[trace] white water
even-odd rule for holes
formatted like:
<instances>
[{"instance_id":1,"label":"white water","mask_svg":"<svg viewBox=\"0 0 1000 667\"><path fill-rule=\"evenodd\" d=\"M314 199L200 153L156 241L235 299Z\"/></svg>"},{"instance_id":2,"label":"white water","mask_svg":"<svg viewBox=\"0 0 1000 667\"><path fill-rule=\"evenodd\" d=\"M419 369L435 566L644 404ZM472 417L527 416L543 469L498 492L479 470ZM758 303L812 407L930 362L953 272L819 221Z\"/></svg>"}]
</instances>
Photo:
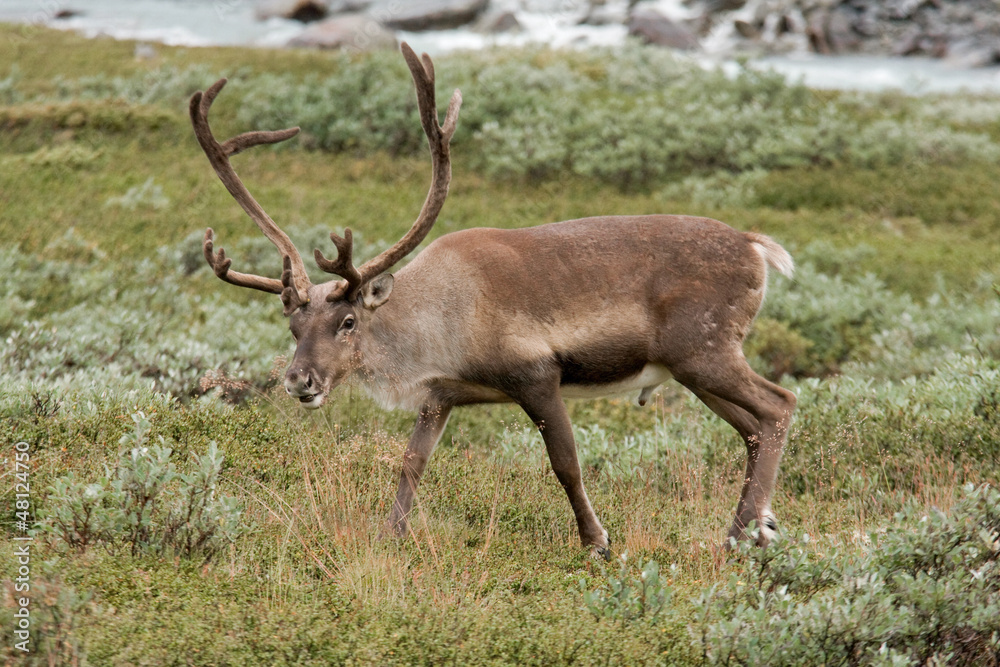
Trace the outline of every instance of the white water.
<instances>
[{"instance_id":1,"label":"white water","mask_svg":"<svg viewBox=\"0 0 1000 667\"><path fill-rule=\"evenodd\" d=\"M76 31L89 36L106 35L120 39L131 39L175 45L245 45L263 47L281 47L305 28L300 22L280 19L256 20L254 0L1 0L0 21L42 25ZM1000 92L1000 67L966 69L933 59L856 56L826 57L803 53L794 55L764 57L752 61L755 67L771 68L811 87L864 90L899 89L912 94L966 90L981 92ZM493 7L515 11L523 29L520 33L489 36L466 29L399 34L416 49L435 54L464 49L480 49L495 45L545 44L558 48L581 48L622 44L627 32L619 22L601 26L577 25L586 12L585 0L494 0ZM701 63L735 69L736 65L718 54L726 53L727 35L715 34L705 40L706 52L693 57ZM675 19L690 18L690 11L681 0L658 0L655 4L659 10ZM624 13L625 0L613 0L607 5L611 13ZM75 10L81 14L64 20L54 18L60 9Z\"/></svg>"}]
</instances>

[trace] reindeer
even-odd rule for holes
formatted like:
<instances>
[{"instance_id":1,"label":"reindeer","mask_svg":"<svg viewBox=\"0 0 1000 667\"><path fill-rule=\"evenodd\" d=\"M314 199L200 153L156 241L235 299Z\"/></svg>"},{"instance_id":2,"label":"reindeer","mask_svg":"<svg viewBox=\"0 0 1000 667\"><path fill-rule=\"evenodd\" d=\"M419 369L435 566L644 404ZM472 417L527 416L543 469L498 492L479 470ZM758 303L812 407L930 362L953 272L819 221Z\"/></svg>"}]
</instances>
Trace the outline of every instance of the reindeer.
<instances>
[{"instance_id":1,"label":"reindeer","mask_svg":"<svg viewBox=\"0 0 1000 667\"><path fill-rule=\"evenodd\" d=\"M191 97L190 113L197 139L225 187L283 256L281 280L234 272L224 250L215 251L213 229L207 229L202 250L216 275L226 282L280 295L297 349L284 377L285 390L306 408L318 409L336 386L349 379L359 382L383 405L417 411L416 424L405 452L395 500L383 533L405 537L415 489L454 407L482 403L516 402L540 430L553 469L573 508L582 544L598 556L609 557L609 539L584 490L571 424L563 399L638 391L641 406L663 382L674 378L737 430L747 446L746 475L729 536L766 545L777 527L770 503L795 401L795 394L757 375L746 362L741 346L763 301L769 266L790 277L794 265L786 250L766 236L738 231L711 218L665 215L591 217L514 230L477 228L446 234L429 245L395 275L388 271L423 241L445 203L451 177L450 148L462 100L456 89L441 125L436 107L434 67L426 53L420 59L405 42L401 49L415 85L422 126L428 138L432 162L431 187L416 221L399 242L357 268L352 261L352 231L329 235L338 252L334 261L315 250L318 267L340 278L312 285L298 250L251 195L230 164L230 157L249 147L291 139L300 129L246 132L220 144L209 129L208 112L226 79ZM760 532L747 530L753 520Z\"/></svg>"}]
</instances>

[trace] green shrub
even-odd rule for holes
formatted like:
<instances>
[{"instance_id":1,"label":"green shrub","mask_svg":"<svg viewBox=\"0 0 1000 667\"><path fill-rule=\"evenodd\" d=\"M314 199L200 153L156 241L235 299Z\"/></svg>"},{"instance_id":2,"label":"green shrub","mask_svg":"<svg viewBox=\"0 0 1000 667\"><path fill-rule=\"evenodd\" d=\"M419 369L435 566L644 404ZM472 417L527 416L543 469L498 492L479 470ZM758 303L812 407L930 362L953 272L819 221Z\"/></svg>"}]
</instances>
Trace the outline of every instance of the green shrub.
<instances>
[{"instance_id":1,"label":"green shrub","mask_svg":"<svg viewBox=\"0 0 1000 667\"><path fill-rule=\"evenodd\" d=\"M752 366L769 378L776 381L787 375L800 377L812 373L816 373L821 364L810 352L816 343L784 322L768 317L762 317L757 320L744 346L744 351Z\"/></svg>"},{"instance_id":2,"label":"green shrub","mask_svg":"<svg viewBox=\"0 0 1000 667\"><path fill-rule=\"evenodd\" d=\"M540 49L505 50L438 58L438 93L443 108L453 86L462 88L465 103L455 142L474 166L489 175L518 179L559 178L567 172L616 184L624 188L645 187L727 172L760 174L771 170L843 164L875 168L910 164L941 165L996 162L1000 147L975 124L939 119L915 102L883 110L845 95L843 103L788 82L779 74L743 68L730 77L632 44L624 49L561 54ZM395 155L423 154L425 146L408 72L397 54L381 52L360 57L338 56L332 75L257 74L248 70L233 71L232 89L243 93L240 105L224 105L223 117L236 116L241 128L268 129L297 125L302 129L301 146L360 155L382 150ZM179 112L188 96L219 78L209 68L164 66L127 77L93 76L56 82L52 91L33 100L50 104L110 102L139 109L155 103ZM129 126L137 122L125 112L90 106L74 111L64 125ZM0 96L21 100L13 75L0 86ZM729 198L748 186L738 181Z\"/></svg>"},{"instance_id":3,"label":"green shrub","mask_svg":"<svg viewBox=\"0 0 1000 667\"><path fill-rule=\"evenodd\" d=\"M672 593L661 580L659 566L656 561L649 561L638 575L633 574L627 552L618 557L620 563L618 576L608 574L602 564L601 571L602 584L593 590L589 589L585 580L579 582L586 608L598 620L604 619L626 621L642 618L653 620L670 605Z\"/></svg>"},{"instance_id":4,"label":"green shrub","mask_svg":"<svg viewBox=\"0 0 1000 667\"><path fill-rule=\"evenodd\" d=\"M0 104L9 105L15 104L21 101L22 97L17 88L20 78L18 67L15 65L10 69L7 77L0 79Z\"/></svg>"},{"instance_id":5,"label":"green shrub","mask_svg":"<svg viewBox=\"0 0 1000 667\"><path fill-rule=\"evenodd\" d=\"M132 415L135 430L122 436L120 444L125 447L113 472L89 483L78 479L71 473L55 480L49 490L45 505L40 512L41 529L57 544L82 552L93 546L100 545L113 552L123 548L131 553L174 554L185 557L202 557L207 560L237 539L244 530L240 523L241 510L235 498L217 491L223 460L214 441L209 444L208 451L195 459L193 470L180 472L171 460L172 450L164 446L148 444L149 421L141 411Z\"/></svg>"},{"instance_id":6,"label":"green shrub","mask_svg":"<svg viewBox=\"0 0 1000 667\"><path fill-rule=\"evenodd\" d=\"M110 197L105 202L106 207L115 206L130 211L143 207L150 207L154 209L160 209L169 206L170 200L164 194L161 186L155 184L154 180L151 176L142 185L129 188L123 195Z\"/></svg>"},{"instance_id":7,"label":"green shrub","mask_svg":"<svg viewBox=\"0 0 1000 667\"><path fill-rule=\"evenodd\" d=\"M771 279L761 317L748 340L747 353L759 359L758 367L774 377L779 370L797 376L828 376L849 367L868 377L888 377L896 379L934 372L943 351L983 355L988 358L1000 358L1000 332L995 325L1000 317L1000 300L990 298L988 277L967 294L957 294L939 283L939 289L923 301L887 288L884 282L873 274L856 275L851 268L876 252L869 245L838 249L828 242L815 242L795 253L797 264L793 280Z\"/></svg>"},{"instance_id":8,"label":"green shrub","mask_svg":"<svg viewBox=\"0 0 1000 667\"><path fill-rule=\"evenodd\" d=\"M783 535L765 550L739 545L739 562L729 581L700 600L704 615L700 632L707 665L751 664L782 665L822 664L829 665L978 665L994 663L1000 654L1000 491L988 487L968 488L950 513L935 511L926 514L911 503L883 534L870 534L871 546L859 558L849 549L814 550L807 535L793 539Z\"/></svg>"}]
</instances>

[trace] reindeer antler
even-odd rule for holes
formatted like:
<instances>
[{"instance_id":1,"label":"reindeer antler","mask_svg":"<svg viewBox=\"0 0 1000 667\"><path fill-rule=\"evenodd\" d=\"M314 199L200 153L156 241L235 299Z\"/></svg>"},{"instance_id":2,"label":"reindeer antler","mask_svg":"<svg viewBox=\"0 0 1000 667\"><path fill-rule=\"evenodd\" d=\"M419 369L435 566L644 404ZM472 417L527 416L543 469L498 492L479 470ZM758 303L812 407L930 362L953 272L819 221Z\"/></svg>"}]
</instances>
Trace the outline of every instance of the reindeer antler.
<instances>
[{"instance_id":1,"label":"reindeer antler","mask_svg":"<svg viewBox=\"0 0 1000 667\"><path fill-rule=\"evenodd\" d=\"M339 275L347 281L346 292L352 299L363 283L362 275L353 265L352 259L353 249L352 231L346 227L343 238L331 232L330 237L338 252L336 261L332 261L326 258L318 248L314 252L315 260L320 269L328 273Z\"/></svg>"},{"instance_id":2,"label":"reindeer antler","mask_svg":"<svg viewBox=\"0 0 1000 667\"><path fill-rule=\"evenodd\" d=\"M338 250L337 261L329 261L317 249L316 260L323 270L340 276L347 281L346 287L331 292L326 299L332 301L344 297L353 299L362 285L390 268L420 244L433 226L447 197L451 177L450 154L450 141L455 131L462 100L460 91L456 89L450 101L443 125L439 121L436 104L434 65L426 53L419 58L409 45L403 41L401 49L414 81L422 125L427 137L432 159L432 178L429 192L418 216L408 232L391 247L357 269L352 265L352 238L349 228L343 238L331 233L331 238Z\"/></svg>"},{"instance_id":3,"label":"reindeer antler","mask_svg":"<svg viewBox=\"0 0 1000 667\"><path fill-rule=\"evenodd\" d=\"M336 260L328 260L319 249L315 251L315 259L321 270L345 278L346 284L331 291L326 299L333 301L343 297L353 299L364 284L390 268L420 244L433 226L447 197L451 177L450 141L455 131L462 100L460 90L454 90L443 124L439 122L435 97L435 75L433 63L427 53L419 57L404 41L402 51L414 81L422 125L427 137L432 159L432 176L430 188L420 213L408 232L390 248L356 269L353 264L353 239L350 229L346 229L343 238L332 232L330 236L338 252ZM288 236L278 227L248 191L230 164L230 157L250 147L283 141L298 133L299 127L276 131L258 131L243 133L220 144L213 136L208 121L208 113L214 100L226 83L226 79L221 79L203 93L198 91L191 99L190 113L196 136L216 172L229 192L283 256L282 280L230 271L232 260L227 258L223 249L215 253L213 230L207 229L203 246L205 257L218 277L233 284L283 295L286 316L308 301L309 279L300 255Z\"/></svg>"},{"instance_id":4,"label":"reindeer antler","mask_svg":"<svg viewBox=\"0 0 1000 667\"><path fill-rule=\"evenodd\" d=\"M309 302L308 296L303 298L295 283L293 268L290 256L286 255L283 258L283 270L281 280L282 289L280 297L284 307L283 313L286 317L291 315L295 310Z\"/></svg>"},{"instance_id":5,"label":"reindeer antler","mask_svg":"<svg viewBox=\"0 0 1000 667\"><path fill-rule=\"evenodd\" d=\"M282 294L290 289L295 293L295 298L286 301L286 315L290 313L288 303L308 303L307 293L310 282L300 255L288 236L278 227L249 192L230 164L229 158L253 146L280 142L295 136L299 131L298 127L275 131L256 131L240 134L220 144L213 135L208 120L208 114L214 100L228 81L223 77L203 93L199 91L192 96L190 103L190 114L196 137L215 171L229 192L265 235L283 255L285 268L289 275L288 279L278 280L229 270L233 260L226 257L224 249L214 252L214 232L210 227L206 232L203 247L204 255L218 277L232 284L278 294Z\"/></svg>"}]
</instances>

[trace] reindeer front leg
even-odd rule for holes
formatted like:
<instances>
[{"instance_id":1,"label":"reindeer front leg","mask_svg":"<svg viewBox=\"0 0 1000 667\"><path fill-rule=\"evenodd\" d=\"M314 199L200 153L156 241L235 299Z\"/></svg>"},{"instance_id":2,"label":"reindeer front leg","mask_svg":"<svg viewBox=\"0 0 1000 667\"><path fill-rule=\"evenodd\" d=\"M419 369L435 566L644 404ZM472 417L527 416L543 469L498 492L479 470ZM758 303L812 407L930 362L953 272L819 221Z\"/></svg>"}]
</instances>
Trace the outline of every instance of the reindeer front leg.
<instances>
[{"instance_id":1,"label":"reindeer front leg","mask_svg":"<svg viewBox=\"0 0 1000 667\"><path fill-rule=\"evenodd\" d=\"M551 464L557 478L567 494L575 515L582 544L590 547L593 556L609 560L610 556L608 533L602 526L591 505L584 487L571 422L558 388L558 380L552 386L535 388L518 399L521 406L541 432Z\"/></svg>"},{"instance_id":2,"label":"reindeer front leg","mask_svg":"<svg viewBox=\"0 0 1000 667\"><path fill-rule=\"evenodd\" d=\"M433 404L425 404L420 410L416 425L405 450L399 485L392 510L383 530L383 534L403 538L409 531L407 518L411 510L416 489L433 450L439 440L448 420L451 410L451 406Z\"/></svg>"}]
</instances>

